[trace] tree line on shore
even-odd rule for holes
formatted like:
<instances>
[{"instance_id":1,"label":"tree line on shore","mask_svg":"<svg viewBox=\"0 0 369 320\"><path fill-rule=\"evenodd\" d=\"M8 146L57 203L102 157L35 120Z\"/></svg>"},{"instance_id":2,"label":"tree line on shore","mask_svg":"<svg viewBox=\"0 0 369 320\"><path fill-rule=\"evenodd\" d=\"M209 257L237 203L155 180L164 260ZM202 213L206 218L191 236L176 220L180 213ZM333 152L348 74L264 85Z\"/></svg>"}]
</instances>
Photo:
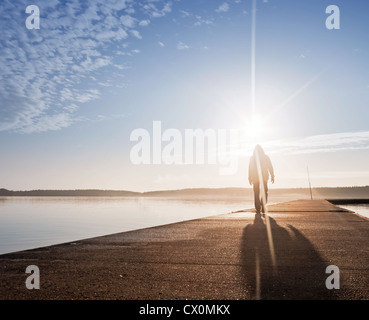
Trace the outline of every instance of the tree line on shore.
<instances>
[{"instance_id":1,"label":"tree line on shore","mask_svg":"<svg viewBox=\"0 0 369 320\"><path fill-rule=\"evenodd\" d=\"M101 196L136 197L217 197L243 197L252 195L252 188L199 188L172 190L141 192L137 192L122 190L110 190L88 189L66 190L38 190L16 191L0 188L0 196L10 197L17 196L29 197L34 196L42 197L49 196L55 196L59 197L66 196L76 197L81 196L87 197L94 196L96 197ZM355 187L346 187L326 188L328 187L313 188L313 198L320 198L331 199L338 198L346 198L344 199L356 198L369 199L369 186L357 186ZM276 196L294 195L299 196L305 196L310 194L308 188L285 188L283 189L271 189L269 194Z\"/></svg>"}]
</instances>

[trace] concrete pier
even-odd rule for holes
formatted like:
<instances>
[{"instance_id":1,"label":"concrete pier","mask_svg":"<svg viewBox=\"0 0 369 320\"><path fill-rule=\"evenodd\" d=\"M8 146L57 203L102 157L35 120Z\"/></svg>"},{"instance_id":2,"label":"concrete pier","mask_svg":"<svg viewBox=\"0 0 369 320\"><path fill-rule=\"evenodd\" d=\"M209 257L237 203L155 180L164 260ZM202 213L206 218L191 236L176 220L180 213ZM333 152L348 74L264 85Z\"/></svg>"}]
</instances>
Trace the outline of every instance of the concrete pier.
<instances>
[{"instance_id":1,"label":"concrete pier","mask_svg":"<svg viewBox=\"0 0 369 320\"><path fill-rule=\"evenodd\" d=\"M131 300L218 299L222 300L275 299L369 299L369 220L356 214L340 208L324 200L299 200L269 206L266 216L257 215L251 210L246 210L162 226L115 234L47 247L8 254L0 255L0 299L114 299ZM40 271L40 290L28 290L24 284L28 276L25 272L28 265L37 265ZM326 279L330 276L325 269L332 265L339 267L339 289L326 289Z\"/></svg>"}]
</instances>

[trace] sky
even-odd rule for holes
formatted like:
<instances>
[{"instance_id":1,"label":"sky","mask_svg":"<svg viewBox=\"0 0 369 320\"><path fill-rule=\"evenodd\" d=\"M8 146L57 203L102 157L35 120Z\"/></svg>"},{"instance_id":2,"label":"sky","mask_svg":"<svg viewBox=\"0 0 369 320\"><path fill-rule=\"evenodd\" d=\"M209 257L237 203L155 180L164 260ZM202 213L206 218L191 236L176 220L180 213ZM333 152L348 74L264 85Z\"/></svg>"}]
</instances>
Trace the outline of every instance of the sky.
<instances>
[{"instance_id":1,"label":"sky","mask_svg":"<svg viewBox=\"0 0 369 320\"><path fill-rule=\"evenodd\" d=\"M255 0L256 9L252 0L168 0L12 1L3 0L0 4L0 187L13 190L50 189L105 189L143 191L205 187L248 187L247 174L248 162L256 143L260 143L273 162L276 178L273 188L308 187L307 167L313 187L358 186L369 185L369 41L368 2L359 0ZM186 134L197 129L213 136L195 154L205 153L204 161L191 161ZM329 4L339 7L339 29L327 29L326 22L332 12L325 13ZM39 28L29 29L26 22L34 12L25 13L28 5L36 5L39 10Z\"/></svg>"}]
</instances>

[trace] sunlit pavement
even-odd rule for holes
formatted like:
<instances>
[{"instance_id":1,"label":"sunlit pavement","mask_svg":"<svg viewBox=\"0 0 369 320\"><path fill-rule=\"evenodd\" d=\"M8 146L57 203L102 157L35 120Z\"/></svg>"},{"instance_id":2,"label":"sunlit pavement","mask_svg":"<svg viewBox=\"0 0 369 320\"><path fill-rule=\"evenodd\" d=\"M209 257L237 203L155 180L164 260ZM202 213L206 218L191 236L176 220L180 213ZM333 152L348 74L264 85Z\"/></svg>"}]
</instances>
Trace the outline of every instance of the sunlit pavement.
<instances>
[{"instance_id":1,"label":"sunlit pavement","mask_svg":"<svg viewBox=\"0 0 369 320\"><path fill-rule=\"evenodd\" d=\"M1 280L0 299L291 299L369 299L369 268L369 220L339 208L326 201L300 200L269 206L267 215L256 214L251 210L242 210L232 213L90 239L48 247L4 255L0 256ZM30 290L25 287L27 275L25 271L28 265L38 265L40 272L40 290ZM325 272L328 266L336 266L339 270L339 289L328 289L326 282L330 274ZM270 235L267 231L267 219L270 226ZM271 242L274 250L274 259L271 253Z\"/></svg>"}]
</instances>

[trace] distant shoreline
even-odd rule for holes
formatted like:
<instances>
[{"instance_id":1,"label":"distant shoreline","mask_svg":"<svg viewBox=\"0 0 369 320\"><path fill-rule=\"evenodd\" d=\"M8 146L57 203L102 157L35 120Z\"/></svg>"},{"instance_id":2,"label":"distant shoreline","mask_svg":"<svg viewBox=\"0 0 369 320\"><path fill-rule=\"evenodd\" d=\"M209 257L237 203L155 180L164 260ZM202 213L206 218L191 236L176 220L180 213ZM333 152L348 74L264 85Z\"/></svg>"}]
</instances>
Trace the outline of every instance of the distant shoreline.
<instances>
[{"instance_id":1,"label":"distant shoreline","mask_svg":"<svg viewBox=\"0 0 369 320\"><path fill-rule=\"evenodd\" d=\"M360 199L328 199L326 200L335 205L342 205L359 204L369 204L369 199L367 198L362 198Z\"/></svg>"},{"instance_id":2,"label":"distant shoreline","mask_svg":"<svg viewBox=\"0 0 369 320\"><path fill-rule=\"evenodd\" d=\"M182 197L186 198L209 197L225 198L238 197L247 197L252 196L253 192L251 188L233 188L193 188L174 190L139 192L120 190L79 189L75 190L40 190L18 191L9 190L4 188L0 189L0 197ZM326 199L335 204L368 203L369 199L369 186L364 186L360 187L346 187L326 188L328 187L313 188L313 199ZM308 188L283 188L279 189L270 189L270 195L282 197L287 196L310 198L310 192Z\"/></svg>"}]
</instances>

